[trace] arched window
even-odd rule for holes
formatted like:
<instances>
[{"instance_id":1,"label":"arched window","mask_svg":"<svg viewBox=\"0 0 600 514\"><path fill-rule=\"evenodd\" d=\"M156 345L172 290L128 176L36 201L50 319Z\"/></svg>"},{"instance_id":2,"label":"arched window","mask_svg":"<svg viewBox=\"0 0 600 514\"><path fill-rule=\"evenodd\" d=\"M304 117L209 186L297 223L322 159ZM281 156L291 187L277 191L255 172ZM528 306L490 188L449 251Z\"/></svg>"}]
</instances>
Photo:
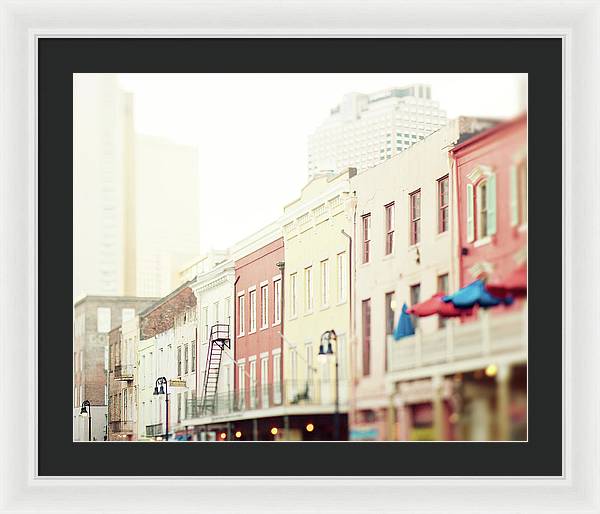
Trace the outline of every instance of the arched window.
<instances>
[{"instance_id":1,"label":"arched window","mask_svg":"<svg viewBox=\"0 0 600 514\"><path fill-rule=\"evenodd\" d=\"M467 183L466 188L467 215L466 222L466 231L467 241L482 240L495 234L496 232L496 176L491 170L481 171L481 169L476 169L472 174L472 183Z\"/></svg>"}]
</instances>

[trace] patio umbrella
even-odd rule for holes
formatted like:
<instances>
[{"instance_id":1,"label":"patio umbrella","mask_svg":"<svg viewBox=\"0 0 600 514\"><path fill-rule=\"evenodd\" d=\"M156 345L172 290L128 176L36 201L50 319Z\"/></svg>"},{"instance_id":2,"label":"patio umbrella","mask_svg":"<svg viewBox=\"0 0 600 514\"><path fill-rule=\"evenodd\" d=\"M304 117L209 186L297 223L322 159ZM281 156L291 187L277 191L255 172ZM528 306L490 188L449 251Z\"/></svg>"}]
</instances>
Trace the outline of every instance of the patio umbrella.
<instances>
[{"instance_id":1,"label":"patio umbrella","mask_svg":"<svg viewBox=\"0 0 600 514\"><path fill-rule=\"evenodd\" d=\"M393 335L395 340L398 340L407 336L414 335L415 331L410 316L407 311L407 306L404 302L402 309L396 328Z\"/></svg>"},{"instance_id":2,"label":"patio umbrella","mask_svg":"<svg viewBox=\"0 0 600 514\"><path fill-rule=\"evenodd\" d=\"M451 295L444 296L442 300L447 303L450 302L456 307L460 309L469 309L477 305L484 308L494 307L502 303L508 305L512 303L513 299L509 296L505 298L498 298L486 290L483 280L477 280L460 289Z\"/></svg>"},{"instance_id":3,"label":"patio umbrella","mask_svg":"<svg viewBox=\"0 0 600 514\"><path fill-rule=\"evenodd\" d=\"M408 314L413 314L419 317L424 317L438 314L443 317L455 317L470 313L463 309L459 309L450 302L446 303L441 300L446 295L443 293L436 293L429 299L423 302L416 304L407 310Z\"/></svg>"},{"instance_id":4,"label":"patio umbrella","mask_svg":"<svg viewBox=\"0 0 600 514\"><path fill-rule=\"evenodd\" d=\"M507 296L522 297L527 296L527 264L523 264L511 272L504 280L493 281L486 286L486 288L492 295L502 298Z\"/></svg>"}]
</instances>

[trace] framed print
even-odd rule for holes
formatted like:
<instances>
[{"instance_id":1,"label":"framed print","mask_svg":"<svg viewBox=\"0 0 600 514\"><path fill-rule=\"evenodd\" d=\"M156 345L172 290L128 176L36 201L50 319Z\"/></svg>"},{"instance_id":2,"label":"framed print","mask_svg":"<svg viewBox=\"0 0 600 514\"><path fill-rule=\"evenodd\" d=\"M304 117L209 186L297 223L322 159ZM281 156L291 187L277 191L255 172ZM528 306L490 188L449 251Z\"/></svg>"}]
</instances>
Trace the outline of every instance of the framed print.
<instances>
[{"instance_id":1,"label":"framed print","mask_svg":"<svg viewBox=\"0 0 600 514\"><path fill-rule=\"evenodd\" d=\"M19 472L4 475L7 512L50 503L78 510L102 489L97 509L186 509L201 502L211 509L329 511L463 510L474 501L500 511L597 510L597 410L585 407L598 382L592 367L597 323L593 290L597 244L591 197L597 184L587 171L596 153L589 136L598 127L588 118L599 108L588 88L597 82L596 70L578 65L589 50L582 37L586 24L567 30L511 29L508 12L498 8L499 31L483 34L475 25L420 34L401 23L371 32L350 12L332 30L310 30L313 15L289 6L283 10L299 16L295 30L263 4L255 4L269 30L247 18L248 27L159 29L165 6L156 3L143 17L150 25L134 32L115 21L135 7L129 2L116 7L114 30L75 31L87 19L105 20L95 4L74 10L73 29L41 29L47 14L12 6L4 13L5 41L6 68L16 70L5 82L3 105L16 130L4 129L6 204L5 317L5 341L27 339L27 345L3 344L7 391L26 377L26 402L11 397L5 405L9 419L24 419L28 428L5 442L7 461ZM212 19L221 8L175 4L173 21L181 24L193 11ZM546 6L548 17L568 23L599 16L594 5L565 16ZM133 505L117 484L130 486L145 499ZM13 61L21 53L30 66L25 70ZM224 500L223 488L236 488L236 494ZM334 6L319 7L326 20ZM409 6L419 20L424 9Z\"/></svg>"}]
</instances>

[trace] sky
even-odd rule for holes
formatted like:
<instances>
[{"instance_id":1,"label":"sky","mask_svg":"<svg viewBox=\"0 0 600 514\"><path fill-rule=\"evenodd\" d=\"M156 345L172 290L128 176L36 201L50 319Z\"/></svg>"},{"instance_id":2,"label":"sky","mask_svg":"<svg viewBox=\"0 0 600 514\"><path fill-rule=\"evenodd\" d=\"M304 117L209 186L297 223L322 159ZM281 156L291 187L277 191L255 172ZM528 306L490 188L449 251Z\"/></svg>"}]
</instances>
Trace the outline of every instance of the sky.
<instances>
[{"instance_id":1,"label":"sky","mask_svg":"<svg viewBox=\"0 0 600 514\"><path fill-rule=\"evenodd\" d=\"M432 85L432 99L437 100L450 118L461 115L506 118L519 113L519 90L524 83L524 75L512 74L123 74L118 76L121 87L134 93L134 120L136 132L165 137L175 142L197 146L199 159L199 210L202 250L226 248L274 220L282 213L283 206L299 196L300 190L307 180L307 143L309 134L328 117L330 109L340 103L344 94L351 92L369 93L383 89L420 82Z\"/></svg>"}]
</instances>

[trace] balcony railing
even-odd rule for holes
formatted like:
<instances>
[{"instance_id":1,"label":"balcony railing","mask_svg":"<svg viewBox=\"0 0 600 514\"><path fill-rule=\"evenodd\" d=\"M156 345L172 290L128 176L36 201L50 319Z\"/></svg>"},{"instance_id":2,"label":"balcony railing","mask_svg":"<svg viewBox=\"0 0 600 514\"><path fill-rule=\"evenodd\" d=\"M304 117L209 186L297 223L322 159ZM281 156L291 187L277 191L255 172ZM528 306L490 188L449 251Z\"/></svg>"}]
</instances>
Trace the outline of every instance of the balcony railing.
<instances>
[{"instance_id":1,"label":"balcony railing","mask_svg":"<svg viewBox=\"0 0 600 514\"><path fill-rule=\"evenodd\" d=\"M133 365L116 365L114 373L114 379L120 381L132 381L134 378L134 369Z\"/></svg>"},{"instance_id":2,"label":"balcony railing","mask_svg":"<svg viewBox=\"0 0 600 514\"><path fill-rule=\"evenodd\" d=\"M119 433L133 433L133 421L110 421L110 430L112 434Z\"/></svg>"},{"instance_id":3,"label":"balcony railing","mask_svg":"<svg viewBox=\"0 0 600 514\"><path fill-rule=\"evenodd\" d=\"M389 336L387 345L388 357L388 372L396 372L429 366L522 350L526 349L527 343L525 323L526 323L526 311L496 315L483 311L479 311L480 319L465 323L448 322L446 327L429 334L422 334L417 330L417 334L395 341Z\"/></svg>"},{"instance_id":4,"label":"balcony railing","mask_svg":"<svg viewBox=\"0 0 600 514\"><path fill-rule=\"evenodd\" d=\"M164 424L162 423L157 423L159 424L146 425L146 436L149 437L155 437L164 436Z\"/></svg>"},{"instance_id":5,"label":"balcony railing","mask_svg":"<svg viewBox=\"0 0 600 514\"><path fill-rule=\"evenodd\" d=\"M205 408L201 399L188 400L186 408L186 419L210 415L219 416L269 408L285 405L290 406L333 406L335 401L335 381L329 380L325 381L316 379L309 380L288 380L278 383L262 385L258 384L254 387L243 390L233 391L217 394L214 404L214 408ZM348 383L344 380L340 380L339 385L340 402L344 403L347 398Z\"/></svg>"}]
</instances>

